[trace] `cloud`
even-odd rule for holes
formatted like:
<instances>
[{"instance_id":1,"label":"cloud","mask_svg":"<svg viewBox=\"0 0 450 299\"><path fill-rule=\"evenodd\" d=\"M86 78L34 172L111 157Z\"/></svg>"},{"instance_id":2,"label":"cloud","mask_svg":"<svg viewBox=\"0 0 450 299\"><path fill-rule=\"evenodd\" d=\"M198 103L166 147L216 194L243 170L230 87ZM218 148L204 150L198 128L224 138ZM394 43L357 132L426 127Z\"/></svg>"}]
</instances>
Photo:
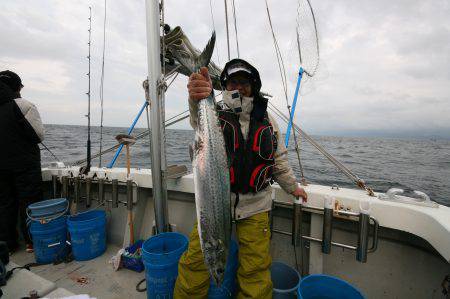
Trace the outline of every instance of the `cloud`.
<instances>
[{"instance_id":1,"label":"cloud","mask_svg":"<svg viewBox=\"0 0 450 299\"><path fill-rule=\"evenodd\" d=\"M450 4L445 1L412 1L329 0L325 1L312 1L319 32L320 58L319 71L314 78L303 82L296 118L307 131L314 133L385 130L450 131L450 87L448 83L450 76ZM100 107L99 96L102 58L104 1L68 1L42 0L38 2L5 0L0 16L2 22L0 60L0 68L16 70L23 78L25 86L23 95L37 104L46 123L86 124L87 96L87 71L88 7L92 6L91 92L93 125L99 124ZM147 74L147 55L145 1L107 2L104 100L104 124L112 126L128 126L145 100L141 84ZM259 69L263 83L263 89L273 95L272 102L285 112L286 102L279 73L264 1L236 1L239 48L241 57L248 60ZM212 10L218 40L213 59L222 66L227 61L227 49L223 0L205 1L165 0L165 21L173 26L180 25L196 47L203 48L213 28ZM268 0L274 28L285 63L288 81L288 100L292 101L299 67L295 36L297 1L281 1ZM166 116L170 117L187 109L186 78L179 75L166 96ZM233 21L230 17L231 57L237 56ZM188 121L183 121L176 128L189 128ZM144 118L138 125L147 126Z\"/></svg>"}]
</instances>

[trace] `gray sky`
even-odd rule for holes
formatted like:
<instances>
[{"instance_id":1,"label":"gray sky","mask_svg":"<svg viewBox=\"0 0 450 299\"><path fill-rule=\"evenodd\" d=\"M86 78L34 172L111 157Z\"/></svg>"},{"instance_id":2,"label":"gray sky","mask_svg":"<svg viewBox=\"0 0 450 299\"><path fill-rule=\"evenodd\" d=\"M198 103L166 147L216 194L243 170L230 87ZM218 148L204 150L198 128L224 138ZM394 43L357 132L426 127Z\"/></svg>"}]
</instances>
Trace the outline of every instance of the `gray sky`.
<instances>
[{"instance_id":1,"label":"gray sky","mask_svg":"<svg viewBox=\"0 0 450 299\"><path fill-rule=\"evenodd\" d=\"M416 1L406 0L332 0L311 1L316 15L321 52L319 73L303 88L297 109L296 118L307 131L314 134L368 134L443 135L450 136L450 4L447 0ZM22 95L37 105L45 123L64 124L86 124L87 98L87 49L89 4L93 9L92 73L92 124L100 124L99 91L100 82L104 1L2 0L0 12L1 30L0 69L10 69L19 73L25 86ZM104 126L128 126L145 100L141 84L147 73L145 18L145 1L107 1L107 7L104 100ZM236 1L238 34L241 56L258 68L261 74L264 90L274 95L273 101L282 111L287 110L263 0ZM209 1L166 0L165 21L173 26L180 25L196 47L203 48L213 28ZM298 62L295 37L296 1L269 1L273 24L286 65L289 82L288 99L292 102L297 76ZM211 0L218 39L213 59L221 66L226 62L226 39L223 0ZM166 95L166 118L187 109L186 77L179 76ZM234 28L230 26L231 32L232 56L236 57ZM186 120L173 128L190 128ZM145 127L145 118L138 124Z\"/></svg>"}]
</instances>

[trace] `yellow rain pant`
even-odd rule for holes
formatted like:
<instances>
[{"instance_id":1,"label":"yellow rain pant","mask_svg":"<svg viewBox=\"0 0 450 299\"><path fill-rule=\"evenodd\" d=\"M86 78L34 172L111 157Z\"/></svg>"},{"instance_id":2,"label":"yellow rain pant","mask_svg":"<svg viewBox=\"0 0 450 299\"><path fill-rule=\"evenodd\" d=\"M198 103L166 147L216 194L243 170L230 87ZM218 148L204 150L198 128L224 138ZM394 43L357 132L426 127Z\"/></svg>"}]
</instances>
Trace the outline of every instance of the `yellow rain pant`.
<instances>
[{"instance_id":1,"label":"yellow rain pant","mask_svg":"<svg viewBox=\"0 0 450 299\"><path fill-rule=\"evenodd\" d=\"M270 232L268 212L264 212L252 216L248 218L237 221L236 226L237 237L239 245L239 267L237 272L238 288L238 293L237 298L250 298L267 299L272 298L272 285L270 273L271 258L269 249L270 245ZM205 264L202 253L196 224L191 232L188 250L182 256L179 262L178 271L178 277L175 285L174 296L175 299L189 298L207 298L210 280L210 276Z\"/></svg>"}]
</instances>

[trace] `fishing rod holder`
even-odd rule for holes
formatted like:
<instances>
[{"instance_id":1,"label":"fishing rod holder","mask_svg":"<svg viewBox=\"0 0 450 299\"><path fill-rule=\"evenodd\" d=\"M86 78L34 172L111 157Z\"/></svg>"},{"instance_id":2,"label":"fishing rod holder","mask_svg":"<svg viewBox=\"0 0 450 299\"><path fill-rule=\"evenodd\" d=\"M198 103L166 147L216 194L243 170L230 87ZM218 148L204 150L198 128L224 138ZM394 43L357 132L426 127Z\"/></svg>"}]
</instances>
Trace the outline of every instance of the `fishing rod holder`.
<instances>
[{"instance_id":1,"label":"fishing rod holder","mask_svg":"<svg viewBox=\"0 0 450 299\"><path fill-rule=\"evenodd\" d=\"M57 198L58 186L58 176L56 175L52 175L52 184L53 198Z\"/></svg>"},{"instance_id":2,"label":"fishing rod holder","mask_svg":"<svg viewBox=\"0 0 450 299\"><path fill-rule=\"evenodd\" d=\"M339 210L334 210L326 202L324 208L308 206L307 209L323 214L323 220L322 239L316 238L310 236L298 235L294 236L295 239L300 238L322 244L322 253L329 254L331 253L331 247L333 246L356 251L356 260L363 263L367 262L367 254L375 251L378 246L378 234L379 224L377 220L368 214L368 209L361 209L361 213ZM342 217L342 216L358 222L358 236L357 245L352 245L344 244L332 241L332 235L333 221L335 217ZM372 235L373 237L371 246L369 249L369 228L372 221L373 227ZM294 218L294 222L299 226L299 222ZM294 203L294 206L303 206L298 203Z\"/></svg>"},{"instance_id":3,"label":"fishing rod holder","mask_svg":"<svg viewBox=\"0 0 450 299\"><path fill-rule=\"evenodd\" d=\"M300 239L321 244L321 252L329 255L333 246L356 251L356 260L363 263L367 262L367 255L377 250L378 244L378 238L379 222L369 214L368 201L365 207L361 206L361 213L341 210L334 210L333 207L334 204L332 200L326 198L324 207L305 206L298 201L291 205L279 202L283 206L291 206L293 210L292 232L290 232L272 229L273 232L285 235L291 236L293 245L297 245L301 243ZM352 245L335 242L332 240L333 224L336 218L345 219L358 222L357 241L357 245ZM303 219L303 212L309 212L323 215L322 230L322 238L318 238L302 234L301 230ZM372 233L372 242L369 248L369 242L370 236L369 232L371 224L373 226Z\"/></svg>"},{"instance_id":4,"label":"fishing rod holder","mask_svg":"<svg viewBox=\"0 0 450 299\"><path fill-rule=\"evenodd\" d=\"M134 199L138 197L135 193L137 185L136 183L129 179L124 182L120 181L117 179L99 178L95 178L79 176L65 176L52 175L53 196L55 199L59 188L61 197L71 199L73 205L80 203L84 200L85 206L88 209L94 201L101 205L107 203L111 203L111 208L118 208L120 203L127 207L127 210L132 210L134 203ZM119 199L120 187L125 187L126 199L125 201ZM93 184L97 184L97 197L93 197ZM110 199L106 199L106 193L110 194ZM82 192L82 184L84 184L84 192Z\"/></svg>"}]
</instances>

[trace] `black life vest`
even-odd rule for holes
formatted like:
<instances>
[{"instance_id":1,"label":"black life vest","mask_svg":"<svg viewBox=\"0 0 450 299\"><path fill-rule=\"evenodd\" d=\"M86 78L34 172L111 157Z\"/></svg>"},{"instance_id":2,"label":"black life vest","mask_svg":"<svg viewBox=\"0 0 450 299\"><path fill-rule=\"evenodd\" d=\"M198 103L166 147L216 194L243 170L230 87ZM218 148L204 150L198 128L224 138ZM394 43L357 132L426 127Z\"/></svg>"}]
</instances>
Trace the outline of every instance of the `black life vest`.
<instances>
[{"instance_id":1,"label":"black life vest","mask_svg":"<svg viewBox=\"0 0 450 299\"><path fill-rule=\"evenodd\" d=\"M272 182L273 169L275 161L274 157L277 147L277 141L272 124L270 122L266 111L262 117L251 117L249 127L248 137L247 141L244 140L240 126L239 117L232 109L228 109L218 106L217 110L224 137L229 162L231 191L237 194L239 193L244 194L251 192L256 193L266 188Z\"/></svg>"}]
</instances>

